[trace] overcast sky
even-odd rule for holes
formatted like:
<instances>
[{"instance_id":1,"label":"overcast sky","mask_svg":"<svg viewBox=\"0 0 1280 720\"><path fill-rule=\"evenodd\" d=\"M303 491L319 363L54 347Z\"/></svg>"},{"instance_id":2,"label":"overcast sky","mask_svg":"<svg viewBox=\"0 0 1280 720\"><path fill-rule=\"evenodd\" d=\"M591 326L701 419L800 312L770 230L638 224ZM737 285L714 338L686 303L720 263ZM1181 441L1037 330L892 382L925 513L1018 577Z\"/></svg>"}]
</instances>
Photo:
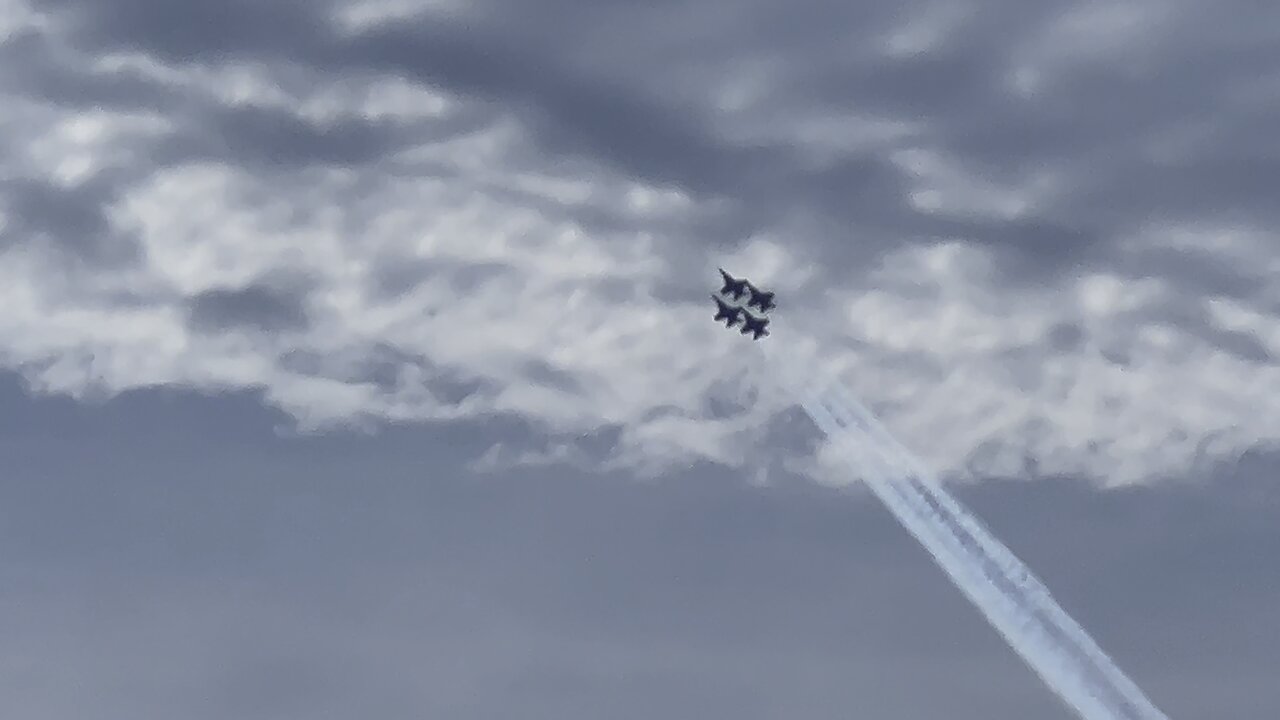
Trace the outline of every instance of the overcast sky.
<instances>
[{"instance_id":1,"label":"overcast sky","mask_svg":"<svg viewBox=\"0 0 1280 720\"><path fill-rule=\"evenodd\" d=\"M965 481L965 496L1171 717L1280 716L1280 568L1273 438L1280 434L1280 250L1271 233L1280 217L1280 7L1237 0L1186 2L715 0L693 3L538 0L0 0L0 693L3 714L27 718L674 717L1067 718L1065 713L885 513L816 451L819 441L744 342L709 323L717 265L779 292L771 342L843 381L946 477Z\"/></svg>"}]
</instances>

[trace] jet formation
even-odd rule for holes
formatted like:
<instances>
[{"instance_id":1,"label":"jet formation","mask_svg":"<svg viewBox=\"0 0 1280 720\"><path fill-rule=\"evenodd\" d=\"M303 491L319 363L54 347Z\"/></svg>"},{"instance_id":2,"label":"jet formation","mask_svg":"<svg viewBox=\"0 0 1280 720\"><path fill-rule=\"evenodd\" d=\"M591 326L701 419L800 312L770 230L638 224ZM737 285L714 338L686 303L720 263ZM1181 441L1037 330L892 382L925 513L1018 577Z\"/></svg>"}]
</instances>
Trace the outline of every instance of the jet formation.
<instances>
[{"instance_id":1,"label":"jet formation","mask_svg":"<svg viewBox=\"0 0 1280 720\"><path fill-rule=\"evenodd\" d=\"M735 278L722 268L718 269L725 283L717 294L710 295L718 307L713 319L718 322L723 320L727 328L733 328L741 323L740 333L744 335L752 335L755 341L769 334L767 327L769 320L767 313L775 307L774 293L758 289L747 280Z\"/></svg>"}]
</instances>

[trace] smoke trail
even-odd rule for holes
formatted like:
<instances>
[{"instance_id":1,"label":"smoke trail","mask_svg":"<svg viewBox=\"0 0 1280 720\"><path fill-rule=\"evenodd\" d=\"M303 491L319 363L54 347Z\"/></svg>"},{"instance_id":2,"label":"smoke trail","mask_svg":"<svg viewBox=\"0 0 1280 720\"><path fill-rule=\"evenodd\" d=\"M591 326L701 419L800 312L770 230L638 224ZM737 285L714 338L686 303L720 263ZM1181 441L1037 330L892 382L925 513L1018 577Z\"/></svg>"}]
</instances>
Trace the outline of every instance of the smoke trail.
<instances>
[{"instance_id":1,"label":"smoke trail","mask_svg":"<svg viewBox=\"0 0 1280 720\"><path fill-rule=\"evenodd\" d=\"M1146 718L1162 717L1140 693L1136 701L1126 685L1132 685L1077 625L1066 627L1043 608L1053 600L1045 594L1034 599L1026 587L1031 580L1029 572L998 563L987 550L937 498L944 491L921 483L918 478L905 475L890 475L887 479L902 488L914 503L922 503L932 520L945 526L953 541L960 544L960 555L981 572L985 578L1016 606L1018 612L1038 624L1038 634L1060 658L1054 660L1057 670L1069 673L1077 690L1088 693L1104 701L1110 711L1103 717ZM840 419L843 427L853 427L838 403L828 403L826 409ZM1055 676L1042 675L1051 686L1060 691L1065 690L1060 673ZM1030 655L1024 649L1022 653L1034 667L1045 662L1044 656ZM948 495L951 504L958 505Z\"/></svg>"},{"instance_id":2,"label":"smoke trail","mask_svg":"<svg viewBox=\"0 0 1280 720\"><path fill-rule=\"evenodd\" d=\"M898 477L915 487L924 500L936 506L943 517L957 528L957 533L985 563L996 569L1015 590L1020 600L1038 614L1052 631L1063 639L1066 647L1105 676L1107 688L1121 696L1136 718L1165 718L1136 685L1070 616L1054 600L1048 590L1011 551L992 534L979 519L960 504L916 457L897 442L876 418L839 383L829 385L829 392L838 397L838 404L853 421L864 430L885 459L895 466Z\"/></svg>"},{"instance_id":3,"label":"smoke trail","mask_svg":"<svg viewBox=\"0 0 1280 720\"><path fill-rule=\"evenodd\" d=\"M1123 717L1112 704L1104 703L1091 688L1091 684L1064 654L1056 650L1055 643L1035 617L1020 607L1007 590L1001 587L968 556L943 522L935 515L920 507L901 485L892 482L861 452L861 443L816 400L808 400L802 405L827 436L843 448L870 488L925 548L961 591L969 598L1007 642L1068 705L1084 718L1112 720Z\"/></svg>"},{"instance_id":4,"label":"smoke trail","mask_svg":"<svg viewBox=\"0 0 1280 720\"><path fill-rule=\"evenodd\" d=\"M911 532L1007 642L1066 704L1087 720L1167 720L1056 603L1022 563L957 502L847 391L832 382L824 392L809 389L811 383L797 382L781 364L775 376L802 398L802 407L839 450L853 468L907 530Z\"/></svg>"}]
</instances>

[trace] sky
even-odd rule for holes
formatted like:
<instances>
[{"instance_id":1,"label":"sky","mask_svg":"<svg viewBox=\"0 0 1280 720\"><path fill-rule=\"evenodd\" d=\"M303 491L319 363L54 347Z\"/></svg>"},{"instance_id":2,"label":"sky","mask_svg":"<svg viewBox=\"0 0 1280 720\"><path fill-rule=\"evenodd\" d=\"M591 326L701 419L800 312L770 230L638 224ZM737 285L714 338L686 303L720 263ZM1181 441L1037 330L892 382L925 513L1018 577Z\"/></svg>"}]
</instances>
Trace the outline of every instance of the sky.
<instances>
[{"instance_id":1,"label":"sky","mask_svg":"<svg viewBox=\"0 0 1280 720\"><path fill-rule=\"evenodd\" d=\"M846 385L962 494L1171 717L1276 717L1280 696L1264 669L1280 664L1280 495L1275 487L1280 293L1274 190L1280 178L1280 9L1249 2L674 2L458 0L0 0L0 544L1 708L25 718L558 717L1069 717L879 506L837 467L747 344L709 323L718 265L779 293L770 342Z\"/></svg>"}]
</instances>

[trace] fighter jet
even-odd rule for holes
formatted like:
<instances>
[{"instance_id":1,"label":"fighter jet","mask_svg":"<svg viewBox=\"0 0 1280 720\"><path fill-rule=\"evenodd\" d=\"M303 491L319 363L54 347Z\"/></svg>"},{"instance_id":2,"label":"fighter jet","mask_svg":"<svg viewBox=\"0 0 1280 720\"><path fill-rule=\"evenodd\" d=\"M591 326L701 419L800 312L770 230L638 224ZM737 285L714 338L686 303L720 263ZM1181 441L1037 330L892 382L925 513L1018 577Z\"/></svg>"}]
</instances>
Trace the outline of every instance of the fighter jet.
<instances>
[{"instance_id":1,"label":"fighter jet","mask_svg":"<svg viewBox=\"0 0 1280 720\"><path fill-rule=\"evenodd\" d=\"M730 328L735 326L739 322L744 311L740 308L732 306L727 303L717 295L711 295L712 299L716 302L718 309L713 319L717 321L725 320L725 326Z\"/></svg>"},{"instance_id":2,"label":"fighter jet","mask_svg":"<svg viewBox=\"0 0 1280 720\"><path fill-rule=\"evenodd\" d=\"M775 293L758 290L747 279L736 279L721 268L719 270L724 280L724 285L718 294L710 295L718 307L714 317L716 321L724 320L727 328L734 328L741 320L742 326L740 330L743 335L752 335L755 341L769 335L768 328L769 319L763 315L775 306L773 299ZM736 301L749 293L749 297L744 306ZM758 307L762 315L756 315L747 308Z\"/></svg>"},{"instance_id":3,"label":"fighter jet","mask_svg":"<svg viewBox=\"0 0 1280 720\"><path fill-rule=\"evenodd\" d=\"M744 317L743 324L741 331L742 335L753 334L753 340L759 340L763 337L769 334L767 327L769 320L766 318L756 317L743 310Z\"/></svg>"},{"instance_id":4,"label":"fighter jet","mask_svg":"<svg viewBox=\"0 0 1280 720\"><path fill-rule=\"evenodd\" d=\"M740 280L735 278L726 272L722 267L718 269L724 280L724 284L720 292L721 296L727 296L732 297L735 301L739 299L747 292L750 285L745 279Z\"/></svg>"},{"instance_id":5,"label":"fighter jet","mask_svg":"<svg viewBox=\"0 0 1280 720\"><path fill-rule=\"evenodd\" d=\"M747 307L756 307L763 313L767 313L776 306L774 299L775 292L768 292L760 290L748 283L747 288L750 294L750 297L746 304Z\"/></svg>"}]
</instances>

